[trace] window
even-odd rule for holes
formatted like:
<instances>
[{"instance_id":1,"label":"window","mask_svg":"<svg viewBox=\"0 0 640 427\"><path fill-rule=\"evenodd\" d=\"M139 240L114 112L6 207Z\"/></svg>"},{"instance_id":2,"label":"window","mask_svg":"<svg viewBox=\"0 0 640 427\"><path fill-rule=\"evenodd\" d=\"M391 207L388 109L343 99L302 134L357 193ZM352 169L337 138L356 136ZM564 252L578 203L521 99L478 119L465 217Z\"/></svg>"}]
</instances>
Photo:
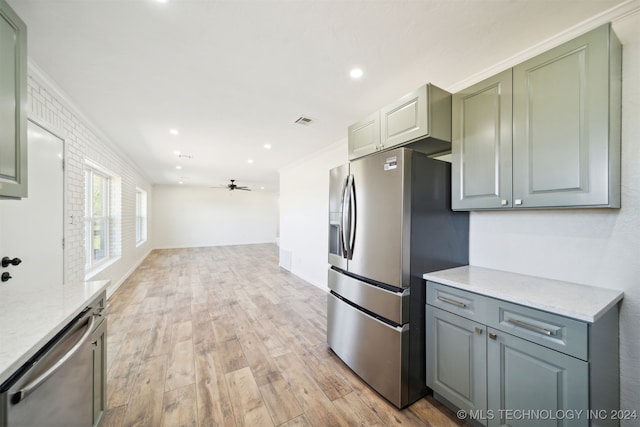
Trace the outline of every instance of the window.
<instances>
[{"instance_id":1,"label":"window","mask_svg":"<svg viewBox=\"0 0 640 427\"><path fill-rule=\"evenodd\" d=\"M88 165L85 168L85 268L88 270L98 266L109 258L110 250L110 227L111 223L110 208L110 187L111 181L110 176Z\"/></svg>"},{"instance_id":2,"label":"window","mask_svg":"<svg viewBox=\"0 0 640 427\"><path fill-rule=\"evenodd\" d=\"M147 237L147 193L143 190L136 188L136 244L138 245L146 241Z\"/></svg>"}]
</instances>

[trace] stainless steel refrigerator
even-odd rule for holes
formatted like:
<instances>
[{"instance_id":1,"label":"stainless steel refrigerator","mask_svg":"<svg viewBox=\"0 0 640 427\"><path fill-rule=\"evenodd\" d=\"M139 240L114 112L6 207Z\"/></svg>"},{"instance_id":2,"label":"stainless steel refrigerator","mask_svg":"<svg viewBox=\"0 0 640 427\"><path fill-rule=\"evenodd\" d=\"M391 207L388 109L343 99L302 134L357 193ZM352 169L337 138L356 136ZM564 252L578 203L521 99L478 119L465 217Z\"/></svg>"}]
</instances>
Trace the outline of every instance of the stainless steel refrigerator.
<instances>
[{"instance_id":1,"label":"stainless steel refrigerator","mask_svg":"<svg viewBox=\"0 0 640 427\"><path fill-rule=\"evenodd\" d=\"M422 278L424 273L468 264L468 213L451 211L451 176L449 163L433 159L406 147L361 158L330 171L329 250L327 336L328 345L349 367L374 389L397 407L405 407L426 394L425 354L425 284Z\"/></svg>"}]
</instances>

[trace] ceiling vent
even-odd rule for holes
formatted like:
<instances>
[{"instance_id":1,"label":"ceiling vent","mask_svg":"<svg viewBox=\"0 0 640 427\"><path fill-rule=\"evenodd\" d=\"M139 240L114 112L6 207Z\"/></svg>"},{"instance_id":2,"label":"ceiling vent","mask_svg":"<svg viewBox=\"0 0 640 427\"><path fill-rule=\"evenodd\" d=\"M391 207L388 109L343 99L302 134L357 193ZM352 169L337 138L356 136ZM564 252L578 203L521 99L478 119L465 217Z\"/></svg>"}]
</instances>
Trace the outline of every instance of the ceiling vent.
<instances>
[{"instance_id":1,"label":"ceiling vent","mask_svg":"<svg viewBox=\"0 0 640 427\"><path fill-rule=\"evenodd\" d=\"M306 126L312 123L312 119L302 116L295 121L295 124L298 124Z\"/></svg>"}]
</instances>

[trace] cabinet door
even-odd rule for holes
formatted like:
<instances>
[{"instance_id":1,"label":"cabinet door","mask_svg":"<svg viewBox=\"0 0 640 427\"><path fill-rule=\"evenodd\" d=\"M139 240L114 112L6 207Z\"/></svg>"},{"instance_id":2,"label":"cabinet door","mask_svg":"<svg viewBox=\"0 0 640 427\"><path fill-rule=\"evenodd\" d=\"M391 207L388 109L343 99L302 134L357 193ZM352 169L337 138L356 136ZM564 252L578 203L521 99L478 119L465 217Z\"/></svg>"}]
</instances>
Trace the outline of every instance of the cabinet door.
<instances>
[{"instance_id":1,"label":"cabinet door","mask_svg":"<svg viewBox=\"0 0 640 427\"><path fill-rule=\"evenodd\" d=\"M452 209L473 209L511 207L512 179L512 71L508 70L457 93L452 97Z\"/></svg>"},{"instance_id":2,"label":"cabinet door","mask_svg":"<svg viewBox=\"0 0 640 427\"><path fill-rule=\"evenodd\" d=\"M26 32L26 26L7 4L4 0L0 0L0 51L2 58L0 62L0 196L15 197L27 197L27 149L26 145L27 137L27 111Z\"/></svg>"},{"instance_id":3,"label":"cabinet door","mask_svg":"<svg viewBox=\"0 0 640 427\"><path fill-rule=\"evenodd\" d=\"M620 47L608 24L516 66L513 71L513 117L514 121L513 162L513 189L515 205L525 207L581 206L600 206L619 207L619 167Z\"/></svg>"},{"instance_id":4,"label":"cabinet door","mask_svg":"<svg viewBox=\"0 0 640 427\"><path fill-rule=\"evenodd\" d=\"M429 104L427 84L410 93L404 96L397 101L385 107L380 111L381 129L381 142L384 148L388 148L402 144L416 139L429 134L429 127L428 112Z\"/></svg>"},{"instance_id":5,"label":"cabinet door","mask_svg":"<svg viewBox=\"0 0 640 427\"><path fill-rule=\"evenodd\" d=\"M529 426L534 427L555 426L588 426L587 412L589 400L588 383L588 362L586 362L494 329L488 328L487 333L487 366L488 412L495 416L489 418L489 426ZM560 420L552 416L569 409L573 415L582 410L582 417L570 417Z\"/></svg>"},{"instance_id":6,"label":"cabinet door","mask_svg":"<svg viewBox=\"0 0 640 427\"><path fill-rule=\"evenodd\" d=\"M431 306L427 305L426 313L427 385L459 408L469 411L479 411L483 413L487 410L486 379L486 340L483 325Z\"/></svg>"},{"instance_id":7,"label":"cabinet door","mask_svg":"<svg viewBox=\"0 0 640 427\"><path fill-rule=\"evenodd\" d=\"M95 330L92 337L93 351L93 426L97 427L100 423L104 415L106 408L107 397L106 392L106 377L107 355L107 343L106 339L107 325L107 319L105 318Z\"/></svg>"},{"instance_id":8,"label":"cabinet door","mask_svg":"<svg viewBox=\"0 0 640 427\"><path fill-rule=\"evenodd\" d=\"M350 160L370 154L380 149L380 119L379 112L375 112L364 119L348 127L348 152Z\"/></svg>"}]
</instances>

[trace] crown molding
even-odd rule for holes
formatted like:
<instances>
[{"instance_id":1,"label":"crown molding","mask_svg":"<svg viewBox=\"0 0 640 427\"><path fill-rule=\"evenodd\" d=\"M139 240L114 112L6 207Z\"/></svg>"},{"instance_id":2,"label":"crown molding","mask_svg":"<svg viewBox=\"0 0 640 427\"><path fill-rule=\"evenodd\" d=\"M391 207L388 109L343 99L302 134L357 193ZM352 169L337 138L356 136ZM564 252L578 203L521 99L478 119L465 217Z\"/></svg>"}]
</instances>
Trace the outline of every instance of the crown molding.
<instances>
[{"instance_id":1,"label":"crown molding","mask_svg":"<svg viewBox=\"0 0 640 427\"><path fill-rule=\"evenodd\" d=\"M614 23L640 11L640 0L628 0L620 4L599 14L593 16L557 34L506 59L447 88L447 91L454 93L519 64L531 58L600 26L609 22Z\"/></svg>"},{"instance_id":2,"label":"crown molding","mask_svg":"<svg viewBox=\"0 0 640 427\"><path fill-rule=\"evenodd\" d=\"M28 75L41 85L51 92L55 99L68 108L91 132L95 134L98 139L110 149L112 150L129 165L142 177L147 180L150 184L152 183L150 179L129 156L86 116L82 112L66 93L57 85L53 79L49 76L37 65L33 59L28 57Z\"/></svg>"}]
</instances>

